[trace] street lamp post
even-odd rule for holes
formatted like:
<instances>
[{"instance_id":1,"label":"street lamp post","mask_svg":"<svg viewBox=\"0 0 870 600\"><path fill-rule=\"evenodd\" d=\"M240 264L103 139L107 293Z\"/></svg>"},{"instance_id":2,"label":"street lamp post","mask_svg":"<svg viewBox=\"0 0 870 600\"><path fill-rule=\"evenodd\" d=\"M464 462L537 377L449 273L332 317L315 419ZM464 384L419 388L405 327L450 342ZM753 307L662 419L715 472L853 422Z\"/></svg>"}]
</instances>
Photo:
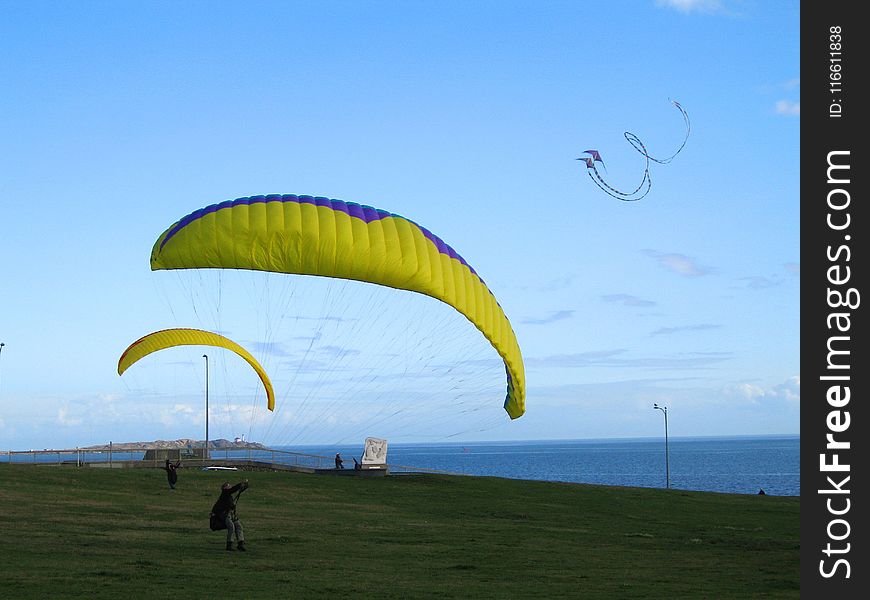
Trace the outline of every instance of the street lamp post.
<instances>
[{"instance_id":1,"label":"street lamp post","mask_svg":"<svg viewBox=\"0 0 870 600\"><path fill-rule=\"evenodd\" d=\"M5 343L0 342L0 355L2 355L2 350L5 345ZM0 374L0 383L2 383L2 374Z\"/></svg>"},{"instance_id":2,"label":"street lamp post","mask_svg":"<svg viewBox=\"0 0 870 600\"><path fill-rule=\"evenodd\" d=\"M658 404L654 404L654 409L661 410L664 415L665 437L666 470L666 487L669 488L669 460L668 437L668 418L667 414L668 410L667 407L659 406Z\"/></svg>"},{"instance_id":3,"label":"street lamp post","mask_svg":"<svg viewBox=\"0 0 870 600\"><path fill-rule=\"evenodd\" d=\"M204 459L208 459L209 432L208 428L209 410L208 402L209 398L209 379L208 356L204 353L203 357L205 360L205 441L203 457Z\"/></svg>"}]
</instances>

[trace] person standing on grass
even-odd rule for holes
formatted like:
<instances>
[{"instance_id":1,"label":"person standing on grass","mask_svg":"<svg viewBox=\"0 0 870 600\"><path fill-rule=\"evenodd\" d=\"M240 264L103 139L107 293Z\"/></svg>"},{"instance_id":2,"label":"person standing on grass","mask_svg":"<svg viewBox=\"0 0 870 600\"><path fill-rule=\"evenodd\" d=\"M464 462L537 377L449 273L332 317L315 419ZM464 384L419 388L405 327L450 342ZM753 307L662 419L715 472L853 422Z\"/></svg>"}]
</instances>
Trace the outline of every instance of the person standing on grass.
<instances>
[{"instance_id":1,"label":"person standing on grass","mask_svg":"<svg viewBox=\"0 0 870 600\"><path fill-rule=\"evenodd\" d=\"M178 479L177 469L181 468L181 462L179 458L173 465L168 458L166 459L164 469L167 473L167 477L170 489L175 489L175 485Z\"/></svg>"},{"instance_id":2,"label":"person standing on grass","mask_svg":"<svg viewBox=\"0 0 870 600\"><path fill-rule=\"evenodd\" d=\"M226 539L226 551L233 551L233 537L235 536L238 550L245 551L246 547L242 525L236 513L236 505L240 494L249 487L248 480L246 479L234 486L227 482L222 484L220 497L213 506L210 517L211 529L216 530L226 528L227 532Z\"/></svg>"},{"instance_id":3,"label":"person standing on grass","mask_svg":"<svg viewBox=\"0 0 870 600\"><path fill-rule=\"evenodd\" d=\"M340 452L335 455L335 469L343 469L343 460L340 456Z\"/></svg>"}]
</instances>

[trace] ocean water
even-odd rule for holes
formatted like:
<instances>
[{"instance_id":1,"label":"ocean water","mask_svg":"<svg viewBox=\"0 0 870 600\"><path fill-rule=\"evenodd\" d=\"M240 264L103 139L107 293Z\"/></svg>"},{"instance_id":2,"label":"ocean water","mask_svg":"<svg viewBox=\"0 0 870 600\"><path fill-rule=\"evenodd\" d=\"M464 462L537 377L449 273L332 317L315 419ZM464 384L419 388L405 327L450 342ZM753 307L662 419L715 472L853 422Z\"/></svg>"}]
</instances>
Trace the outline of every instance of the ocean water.
<instances>
[{"instance_id":1,"label":"ocean water","mask_svg":"<svg viewBox=\"0 0 870 600\"><path fill-rule=\"evenodd\" d=\"M567 482L658 488L666 487L666 465L664 439L640 439L488 442L424 444L420 443L389 443L387 461L396 472L430 469L459 474ZM757 494L760 488L770 495L800 496L800 437L786 436L694 438L673 438L669 440L668 457L671 488L690 490L747 494ZM261 460L275 460L319 468L332 468L335 453L340 452L348 469L353 467L353 457L360 458L364 443L354 445L289 446L276 448L303 455L284 455L255 450L253 458ZM111 461L107 452L78 454L74 451L12 452L0 459L5 462L74 462L78 459L90 462ZM114 460L142 460L145 451L114 451ZM212 450L213 458L252 458L247 451L227 452Z\"/></svg>"},{"instance_id":2,"label":"ocean water","mask_svg":"<svg viewBox=\"0 0 870 600\"><path fill-rule=\"evenodd\" d=\"M532 441L441 444L389 444L387 462L393 465L439 470L463 474L538 480L661 488L666 487L666 464L664 439L644 439L623 440ZM695 438L671 438L667 447L671 488L756 495L761 488L768 494L796 496L800 494L800 437L793 436ZM347 468L353 466L352 457L362 455L361 444L354 446L313 446L287 448L294 451L327 456L340 452Z\"/></svg>"}]
</instances>

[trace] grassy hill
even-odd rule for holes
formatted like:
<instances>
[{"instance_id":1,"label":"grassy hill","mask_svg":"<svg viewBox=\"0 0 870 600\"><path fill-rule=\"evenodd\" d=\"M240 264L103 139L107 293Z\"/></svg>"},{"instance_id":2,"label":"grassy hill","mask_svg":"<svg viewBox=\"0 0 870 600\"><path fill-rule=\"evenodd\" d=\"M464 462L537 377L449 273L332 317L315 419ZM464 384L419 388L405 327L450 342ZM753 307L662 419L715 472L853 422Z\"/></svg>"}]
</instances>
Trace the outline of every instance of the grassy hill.
<instances>
[{"instance_id":1,"label":"grassy hill","mask_svg":"<svg viewBox=\"0 0 870 600\"><path fill-rule=\"evenodd\" d=\"M77 598L125 600L136 598L340 599L515 598L798 598L799 586L799 497L752 496L634 488L624 488L459 476L407 475L382 478L335 477L292 473L181 470L177 490L169 490L163 470L0 465L0 499L4 534L0 546L0 596L7 598ZM209 531L208 514L224 478L234 483L246 476L252 485L239 501L239 515L245 528L249 552L224 551L224 532Z\"/></svg>"}]
</instances>

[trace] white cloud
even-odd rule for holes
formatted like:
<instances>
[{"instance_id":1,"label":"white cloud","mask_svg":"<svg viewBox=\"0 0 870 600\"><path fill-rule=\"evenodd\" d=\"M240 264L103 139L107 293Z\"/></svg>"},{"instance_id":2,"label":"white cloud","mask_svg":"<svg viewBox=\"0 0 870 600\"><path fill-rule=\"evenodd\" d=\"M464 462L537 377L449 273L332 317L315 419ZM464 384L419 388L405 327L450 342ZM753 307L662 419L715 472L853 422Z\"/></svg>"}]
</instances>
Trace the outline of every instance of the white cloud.
<instances>
[{"instance_id":1,"label":"white cloud","mask_svg":"<svg viewBox=\"0 0 870 600\"><path fill-rule=\"evenodd\" d=\"M782 282L776 277L750 276L740 278L741 281L745 281L747 288L756 290L765 289L779 285Z\"/></svg>"},{"instance_id":2,"label":"white cloud","mask_svg":"<svg viewBox=\"0 0 870 600\"><path fill-rule=\"evenodd\" d=\"M712 273L712 268L698 264L693 258L679 253L665 253L649 249L645 249L643 253L655 259L664 268L685 277L698 277Z\"/></svg>"},{"instance_id":3,"label":"white cloud","mask_svg":"<svg viewBox=\"0 0 870 600\"><path fill-rule=\"evenodd\" d=\"M800 403L800 375L790 377L786 382L785 382L778 387L783 396L789 401L792 402Z\"/></svg>"},{"instance_id":4,"label":"white cloud","mask_svg":"<svg viewBox=\"0 0 870 600\"><path fill-rule=\"evenodd\" d=\"M657 303L653 301L647 300L628 294L610 294L601 296L601 299L607 302L621 304L625 306L646 307L651 307L656 305Z\"/></svg>"},{"instance_id":5,"label":"white cloud","mask_svg":"<svg viewBox=\"0 0 870 600\"><path fill-rule=\"evenodd\" d=\"M157 412L157 420L163 425L168 426L175 425L181 422L193 424L199 422L203 411L198 411L189 405L185 404L175 404L174 406L162 408Z\"/></svg>"},{"instance_id":6,"label":"white cloud","mask_svg":"<svg viewBox=\"0 0 870 600\"><path fill-rule=\"evenodd\" d=\"M800 102L795 102L788 100L778 100L775 106L776 113L780 115L789 116L800 116Z\"/></svg>"},{"instance_id":7,"label":"white cloud","mask_svg":"<svg viewBox=\"0 0 870 600\"><path fill-rule=\"evenodd\" d=\"M523 324L539 325L548 324L557 321L571 318L575 314L573 310L552 311L549 316L541 318L527 318L522 321Z\"/></svg>"},{"instance_id":8,"label":"white cloud","mask_svg":"<svg viewBox=\"0 0 870 600\"><path fill-rule=\"evenodd\" d=\"M695 11L700 12L708 12L708 13L721 11L723 7L719 0L657 0L656 5L675 9L681 12L687 13Z\"/></svg>"},{"instance_id":9,"label":"white cloud","mask_svg":"<svg viewBox=\"0 0 870 600\"><path fill-rule=\"evenodd\" d=\"M766 401L777 400L781 400L791 404L800 404L800 375L790 377L783 383L768 387L764 387L750 383L741 383L732 385L725 388L725 395L733 397L742 398L748 402L754 404Z\"/></svg>"},{"instance_id":10,"label":"white cloud","mask_svg":"<svg viewBox=\"0 0 870 600\"><path fill-rule=\"evenodd\" d=\"M646 368L655 370L668 369L681 369L686 370L711 368L718 363L729 360L732 356L727 353L716 353L669 356L652 356L632 358L624 356L626 350L619 349L615 350L593 351L570 354L563 354L540 357L527 357L524 362L528 368L587 368L591 367Z\"/></svg>"},{"instance_id":11,"label":"white cloud","mask_svg":"<svg viewBox=\"0 0 870 600\"><path fill-rule=\"evenodd\" d=\"M69 409L66 404L58 409L57 417L56 421L58 425L65 426L78 426L83 423L82 419L78 418L71 418L69 415Z\"/></svg>"},{"instance_id":12,"label":"white cloud","mask_svg":"<svg viewBox=\"0 0 870 600\"><path fill-rule=\"evenodd\" d=\"M565 289L571 286L573 282L574 278L573 276L566 276L549 281L542 286L542 291L556 291Z\"/></svg>"},{"instance_id":13,"label":"white cloud","mask_svg":"<svg viewBox=\"0 0 870 600\"><path fill-rule=\"evenodd\" d=\"M710 324L693 324L684 326L664 327L654 331L649 335L669 335L675 333L690 331L700 331L720 328L722 325Z\"/></svg>"},{"instance_id":14,"label":"white cloud","mask_svg":"<svg viewBox=\"0 0 870 600\"><path fill-rule=\"evenodd\" d=\"M740 397L750 401L755 401L756 398L762 397L765 395L765 391L762 387L748 383L739 383L727 387L726 392L728 395L732 395Z\"/></svg>"}]
</instances>

